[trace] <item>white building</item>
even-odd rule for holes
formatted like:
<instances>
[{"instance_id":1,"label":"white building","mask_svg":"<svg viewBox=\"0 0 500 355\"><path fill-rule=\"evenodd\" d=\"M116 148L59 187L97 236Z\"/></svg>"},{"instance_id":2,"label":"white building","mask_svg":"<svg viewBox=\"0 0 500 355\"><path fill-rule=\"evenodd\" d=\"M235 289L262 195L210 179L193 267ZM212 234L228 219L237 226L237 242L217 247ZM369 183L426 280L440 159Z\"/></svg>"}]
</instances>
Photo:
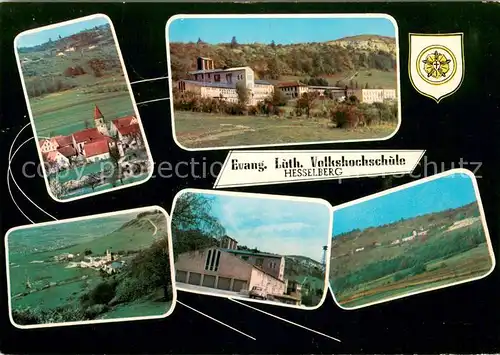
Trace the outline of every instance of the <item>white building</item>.
<instances>
[{"instance_id":1,"label":"white building","mask_svg":"<svg viewBox=\"0 0 500 355\"><path fill-rule=\"evenodd\" d=\"M361 89L361 102L370 104L377 102L381 103L388 100L396 100L396 89Z\"/></svg>"},{"instance_id":2,"label":"white building","mask_svg":"<svg viewBox=\"0 0 500 355\"><path fill-rule=\"evenodd\" d=\"M255 80L254 71L249 67L241 67L218 69L215 68L214 61L210 58L199 57L197 60L197 70L189 73L189 78L178 82L178 88L180 92L189 91L206 98L219 98L229 102L238 103L238 97L236 86L240 82L249 91L250 99L248 105L254 105L263 100L274 92L274 86L266 81Z\"/></svg>"}]
</instances>

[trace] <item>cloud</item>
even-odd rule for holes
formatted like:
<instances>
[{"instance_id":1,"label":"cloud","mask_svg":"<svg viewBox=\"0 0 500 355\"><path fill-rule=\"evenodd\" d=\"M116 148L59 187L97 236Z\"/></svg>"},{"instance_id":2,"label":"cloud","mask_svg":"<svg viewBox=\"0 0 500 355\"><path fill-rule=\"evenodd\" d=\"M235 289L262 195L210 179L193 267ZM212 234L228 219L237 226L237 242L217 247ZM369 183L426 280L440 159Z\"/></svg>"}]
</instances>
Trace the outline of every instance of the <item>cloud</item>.
<instances>
[{"instance_id":1,"label":"cloud","mask_svg":"<svg viewBox=\"0 0 500 355\"><path fill-rule=\"evenodd\" d=\"M330 209L322 203L304 201L277 199L266 197L251 197L218 195L214 201L213 212L226 229L228 235L238 240L240 245L245 245L250 248L257 248L262 251L286 255L300 255L307 256L319 261L321 259L322 247L328 243L330 232Z\"/></svg>"}]
</instances>

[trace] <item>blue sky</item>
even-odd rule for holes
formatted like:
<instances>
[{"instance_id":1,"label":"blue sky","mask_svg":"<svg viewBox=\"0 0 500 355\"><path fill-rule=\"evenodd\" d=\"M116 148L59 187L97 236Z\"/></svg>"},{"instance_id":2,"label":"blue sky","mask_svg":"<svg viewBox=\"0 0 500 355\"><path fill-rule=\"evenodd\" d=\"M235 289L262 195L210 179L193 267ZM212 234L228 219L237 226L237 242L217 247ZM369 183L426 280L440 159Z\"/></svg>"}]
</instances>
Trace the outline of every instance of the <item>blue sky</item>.
<instances>
[{"instance_id":1,"label":"blue sky","mask_svg":"<svg viewBox=\"0 0 500 355\"><path fill-rule=\"evenodd\" d=\"M400 220L430 213L437 212L452 208L456 208L476 201L475 191L470 177L463 174L453 174L415 186L350 206L344 208L334 212L334 221L333 236L354 230L391 223Z\"/></svg>"},{"instance_id":2,"label":"blue sky","mask_svg":"<svg viewBox=\"0 0 500 355\"><path fill-rule=\"evenodd\" d=\"M395 28L390 20L383 18L357 18L353 19L343 18L209 18L188 18L174 20L169 26L169 42L195 42L200 38L205 42L213 44L218 43L229 43L234 35L239 43L270 43L273 39L276 44L286 44L310 42L325 42L348 36L367 34L395 37Z\"/></svg>"},{"instance_id":3,"label":"blue sky","mask_svg":"<svg viewBox=\"0 0 500 355\"><path fill-rule=\"evenodd\" d=\"M109 24L108 18L103 17L96 17L96 18L65 25L52 28L19 36L17 42L17 48L26 47L30 47L42 44L48 42L50 39L55 40L59 38L59 34L63 38L80 32L84 30L93 28L94 27Z\"/></svg>"},{"instance_id":4,"label":"blue sky","mask_svg":"<svg viewBox=\"0 0 500 355\"><path fill-rule=\"evenodd\" d=\"M319 262L321 261L322 251L322 246L327 245L330 232L330 209L324 204L298 201L280 200L265 198L253 198L233 196L202 194L206 197L213 200L212 214L219 219L226 230L226 234L237 240L240 245L244 245L250 248L257 248L261 251L285 255L298 255L307 256Z\"/></svg>"}]
</instances>

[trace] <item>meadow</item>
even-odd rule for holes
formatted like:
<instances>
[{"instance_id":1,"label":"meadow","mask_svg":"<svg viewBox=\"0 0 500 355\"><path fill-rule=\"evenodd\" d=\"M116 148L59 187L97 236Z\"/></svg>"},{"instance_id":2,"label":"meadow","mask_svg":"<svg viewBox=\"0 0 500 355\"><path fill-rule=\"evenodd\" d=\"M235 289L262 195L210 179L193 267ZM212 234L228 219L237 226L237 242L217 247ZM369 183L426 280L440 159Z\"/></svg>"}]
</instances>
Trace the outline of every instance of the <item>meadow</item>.
<instances>
[{"instance_id":1,"label":"meadow","mask_svg":"<svg viewBox=\"0 0 500 355\"><path fill-rule=\"evenodd\" d=\"M63 52L62 56L56 55L58 47L64 42L66 38L46 43L38 48L19 48L18 52L22 62L21 67L30 106L38 135L42 137L48 137L58 135L67 135L82 129L93 127L93 109L97 103L107 121L135 113L114 40L111 35L109 25L104 27L76 34L71 39L82 48L72 52Z\"/></svg>"},{"instance_id":2,"label":"meadow","mask_svg":"<svg viewBox=\"0 0 500 355\"><path fill-rule=\"evenodd\" d=\"M477 278L487 274L491 268L493 263L487 243L477 204L473 203L459 208L407 219L388 225L349 232L335 237L332 249L332 257L330 265L330 283L336 299L341 306L348 308L357 307L439 287L466 280ZM421 226L427 231L427 235L396 245L390 245L395 239L408 237L413 230L418 230Z\"/></svg>"},{"instance_id":3,"label":"meadow","mask_svg":"<svg viewBox=\"0 0 500 355\"><path fill-rule=\"evenodd\" d=\"M395 125L379 125L371 127L362 127L355 130L336 128L332 126L329 119L323 118L294 118L247 116L240 116L181 111L175 111L175 130L176 138L183 147L191 148L242 146L276 144L319 142L346 140L369 139L383 138L392 134L395 129Z\"/></svg>"},{"instance_id":4,"label":"meadow","mask_svg":"<svg viewBox=\"0 0 500 355\"><path fill-rule=\"evenodd\" d=\"M162 258L167 260L151 260L147 258L158 245L166 243L167 221L161 212L153 210L142 214L134 213L73 222L64 224L35 227L12 232L8 239L10 292L13 316L16 323L23 325L49 323L60 321L104 319L154 315L158 316L167 312L171 305L171 299L165 298L161 284L146 285L155 278L136 269L140 260L149 266L159 264L169 275L168 256ZM104 256L107 250L126 262L123 271L112 276L91 268L82 268L77 265L84 255L97 256ZM67 253L74 254L74 259L57 262L54 257ZM141 285L142 291L133 288L136 283ZM148 280L138 280L137 277L144 277Z\"/></svg>"}]
</instances>

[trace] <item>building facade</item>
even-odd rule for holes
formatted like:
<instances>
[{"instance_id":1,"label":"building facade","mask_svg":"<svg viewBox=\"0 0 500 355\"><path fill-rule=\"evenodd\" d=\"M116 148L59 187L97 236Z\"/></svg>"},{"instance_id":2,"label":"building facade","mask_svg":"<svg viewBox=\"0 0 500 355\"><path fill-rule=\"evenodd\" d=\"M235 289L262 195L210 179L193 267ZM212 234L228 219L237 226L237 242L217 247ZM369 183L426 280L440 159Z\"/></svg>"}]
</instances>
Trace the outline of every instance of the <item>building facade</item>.
<instances>
[{"instance_id":1,"label":"building facade","mask_svg":"<svg viewBox=\"0 0 500 355\"><path fill-rule=\"evenodd\" d=\"M238 103L237 84L241 85L247 89L250 97L247 105L255 105L273 93L274 89L273 85L265 81L255 80L255 75L253 70L249 67L243 67L216 69L214 62L211 58L197 57L197 70L188 73L188 78L180 80L177 84L178 90L181 92L189 91L205 98L212 98L221 99L233 103Z\"/></svg>"},{"instance_id":2,"label":"building facade","mask_svg":"<svg viewBox=\"0 0 500 355\"><path fill-rule=\"evenodd\" d=\"M361 96L360 101L370 104L375 102L381 103L385 101L389 101L396 100L397 96L396 95L396 89L361 89Z\"/></svg>"},{"instance_id":3,"label":"building facade","mask_svg":"<svg viewBox=\"0 0 500 355\"><path fill-rule=\"evenodd\" d=\"M279 279L239 257L231 253L224 249L215 247L184 253L179 255L175 265L177 282L234 292L246 292L251 290L255 286L263 287L269 295L278 295L286 293L286 285L285 281Z\"/></svg>"}]
</instances>

